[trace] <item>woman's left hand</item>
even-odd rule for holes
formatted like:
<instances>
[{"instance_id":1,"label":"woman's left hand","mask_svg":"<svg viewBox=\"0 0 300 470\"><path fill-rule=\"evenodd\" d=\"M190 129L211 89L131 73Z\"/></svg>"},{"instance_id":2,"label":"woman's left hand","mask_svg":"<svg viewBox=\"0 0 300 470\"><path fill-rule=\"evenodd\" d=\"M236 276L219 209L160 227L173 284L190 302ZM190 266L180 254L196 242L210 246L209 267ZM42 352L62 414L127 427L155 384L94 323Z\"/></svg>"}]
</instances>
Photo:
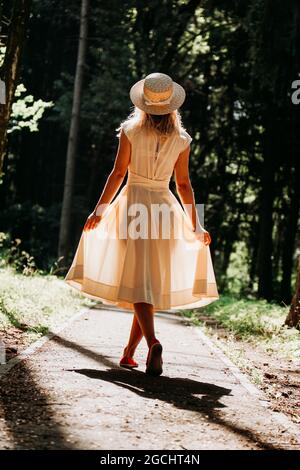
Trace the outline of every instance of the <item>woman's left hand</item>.
<instances>
[{"instance_id":1,"label":"woman's left hand","mask_svg":"<svg viewBox=\"0 0 300 470\"><path fill-rule=\"evenodd\" d=\"M199 240L206 245L209 245L211 242L211 238L209 232L202 228L200 229L194 229L195 234L197 239Z\"/></svg>"}]
</instances>

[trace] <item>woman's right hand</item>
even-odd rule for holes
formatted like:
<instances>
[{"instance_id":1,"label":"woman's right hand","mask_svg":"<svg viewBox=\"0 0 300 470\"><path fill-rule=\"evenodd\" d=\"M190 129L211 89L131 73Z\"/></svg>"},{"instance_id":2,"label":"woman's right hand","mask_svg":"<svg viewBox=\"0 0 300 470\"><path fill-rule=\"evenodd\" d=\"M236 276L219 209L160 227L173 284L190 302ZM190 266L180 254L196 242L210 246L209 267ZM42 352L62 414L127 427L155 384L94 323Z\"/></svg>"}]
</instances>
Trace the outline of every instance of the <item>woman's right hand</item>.
<instances>
[{"instance_id":1,"label":"woman's right hand","mask_svg":"<svg viewBox=\"0 0 300 470\"><path fill-rule=\"evenodd\" d=\"M88 217L84 226L83 230L86 231L90 230L95 229L101 220L102 218L102 216L97 216L95 212L92 212Z\"/></svg>"}]
</instances>

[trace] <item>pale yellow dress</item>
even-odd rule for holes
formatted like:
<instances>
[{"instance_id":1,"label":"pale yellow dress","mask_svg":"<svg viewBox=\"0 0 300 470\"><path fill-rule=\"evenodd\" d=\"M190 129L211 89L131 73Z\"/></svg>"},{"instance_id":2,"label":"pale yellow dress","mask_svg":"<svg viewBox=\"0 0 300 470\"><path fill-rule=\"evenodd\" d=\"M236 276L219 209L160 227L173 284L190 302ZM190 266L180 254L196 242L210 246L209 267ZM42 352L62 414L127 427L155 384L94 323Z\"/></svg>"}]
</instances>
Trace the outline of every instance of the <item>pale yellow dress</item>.
<instances>
[{"instance_id":1,"label":"pale yellow dress","mask_svg":"<svg viewBox=\"0 0 300 470\"><path fill-rule=\"evenodd\" d=\"M175 163L179 155L191 142L192 138L186 131L170 136L163 142L154 135L150 135L143 129L131 126L127 123L123 128L131 144L131 155L126 184L104 212L102 220L95 229L82 232L73 261L65 278L67 283L78 289L88 297L100 300L105 304L112 304L133 311L133 302L144 302L153 304L156 310L165 310L198 308L213 302L219 298L209 247L197 240L186 211L169 188L169 183L173 173ZM163 232L163 225L153 221L158 219L151 219L151 208L153 204L162 205L157 207L172 207L169 232ZM147 223L137 224L138 216L145 212L133 212L129 215L129 207L141 207L149 209ZM183 227L183 229L176 232L175 227ZM140 230L140 236L135 235Z\"/></svg>"}]
</instances>

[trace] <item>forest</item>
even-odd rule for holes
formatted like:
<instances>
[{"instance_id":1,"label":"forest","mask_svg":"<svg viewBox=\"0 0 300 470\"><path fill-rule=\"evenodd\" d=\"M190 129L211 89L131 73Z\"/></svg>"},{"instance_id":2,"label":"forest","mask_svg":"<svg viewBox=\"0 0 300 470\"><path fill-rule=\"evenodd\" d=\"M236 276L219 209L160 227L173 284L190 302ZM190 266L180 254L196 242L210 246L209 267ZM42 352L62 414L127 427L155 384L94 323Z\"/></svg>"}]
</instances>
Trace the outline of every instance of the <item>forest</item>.
<instances>
[{"instance_id":1,"label":"forest","mask_svg":"<svg viewBox=\"0 0 300 470\"><path fill-rule=\"evenodd\" d=\"M267 450L300 449L300 232L300 0L151 0L0 0L0 449L42 449L161 449L220 449ZM186 97L179 111L185 131L192 137L187 163L190 182L185 185L205 212L203 224L212 239L199 258L179 249L176 260L170 244L149 244L139 252L137 242L131 252L126 245L98 245L98 230L83 231L112 172L122 137L117 132L134 108L129 92L136 82L155 72L166 74L185 89ZM86 243L71 274L108 296L87 297L88 289L73 289L64 282L83 232L91 241L91 251ZM168 195L182 203L174 169ZM120 295L119 275L126 266L129 281ZM147 201L155 178L147 178L148 187L140 192ZM117 193L127 184L130 146L127 141L127 172ZM206 253L211 254L213 269L205 271ZM125 250L132 255L127 264L119 261ZM153 157L160 155L158 139ZM110 278L92 279L94 273ZM131 304L134 316L125 309ZM152 303L154 295L163 300Z\"/></svg>"},{"instance_id":2,"label":"forest","mask_svg":"<svg viewBox=\"0 0 300 470\"><path fill-rule=\"evenodd\" d=\"M205 205L205 225L212 235L211 251L221 292L261 298L286 305L290 303L294 292L299 254L299 157L300 145L298 136L300 109L292 98L294 91L293 84L299 77L299 24L300 4L296 1L263 0L239 1L198 0L180 1L167 0L147 2L127 0L91 1L87 15L85 59L82 69L82 82L79 127L76 133L77 147L71 187L71 208L67 231L67 241L62 254L58 248L69 136L78 48L81 7L81 1L36 0L19 2L1 2L1 79L5 79L10 58L5 45L23 38L18 65L18 77L10 77L15 93L6 107L11 111L6 133L6 108L1 106L1 138L6 134L7 145L1 148L2 175L0 189L0 203L1 251L22 270L34 269L62 274L68 266L85 220L97 201L114 161L118 143L115 130L130 111L129 88L133 83L153 70L167 73L186 88L187 98L181 112L184 124L192 137L190 169L196 202ZM13 14L22 16L14 28L9 29L9 19Z\"/></svg>"}]
</instances>

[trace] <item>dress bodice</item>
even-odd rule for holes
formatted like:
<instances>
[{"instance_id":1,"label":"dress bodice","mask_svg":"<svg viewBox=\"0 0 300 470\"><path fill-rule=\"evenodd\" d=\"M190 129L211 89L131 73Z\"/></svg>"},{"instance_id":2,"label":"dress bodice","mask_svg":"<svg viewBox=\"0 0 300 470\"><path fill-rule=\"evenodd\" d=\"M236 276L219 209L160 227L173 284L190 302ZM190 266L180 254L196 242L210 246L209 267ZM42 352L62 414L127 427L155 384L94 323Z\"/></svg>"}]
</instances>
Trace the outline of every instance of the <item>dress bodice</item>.
<instances>
[{"instance_id":1,"label":"dress bodice","mask_svg":"<svg viewBox=\"0 0 300 470\"><path fill-rule=\"evenodd\" d=\"M183 129L180 134L171 135L164 139L155 134L149 134L144 129L131 127L125 122L122 127L131 144L131 159L129 165L129 171L147 178L161 180L170 180L173 173L175 163L179 155L191 142L193 138Z\"/></svg>"}]
</instances>

